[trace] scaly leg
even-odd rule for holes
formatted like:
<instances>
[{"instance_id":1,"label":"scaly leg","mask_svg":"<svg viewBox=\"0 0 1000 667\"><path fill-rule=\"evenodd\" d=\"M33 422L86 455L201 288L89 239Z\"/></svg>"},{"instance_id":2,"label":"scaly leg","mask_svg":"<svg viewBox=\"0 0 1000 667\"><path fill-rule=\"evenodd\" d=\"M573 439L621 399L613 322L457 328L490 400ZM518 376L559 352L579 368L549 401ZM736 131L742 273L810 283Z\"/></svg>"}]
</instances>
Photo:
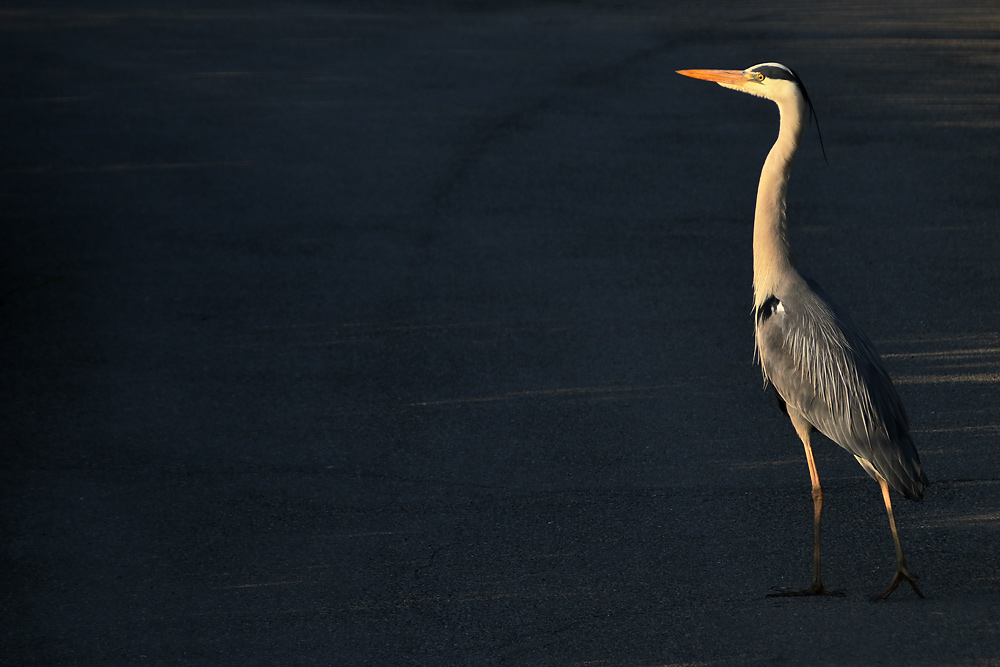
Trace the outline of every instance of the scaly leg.
<instances>
[{"instance_id":1,"label":"scaly leg","mask_svg":"<svg viewBox=\"0 0 1000 667\"><path fill-rule=\"evenodd\" d=\"M901 581L908 581L920 599L924 597L918 588L916 582L916 577L909 572L904 558L891 504L888 485L885 479L879 475L878 479L888 516L896 553L897 563L897 570L889 585L883 592L876 596L872 600L886 599L894 591Z\"/></svg>"},{"instance_id":2,"label":"scaly leg","mask_svg":"<svg viewBox=\"0 0 1000 667\"><path fill-rule=\"evenodd\" d=\"M827 589L822 585L821 576L820 543L821 539L821 519L823 500L823 494L817 470L811 445L811 438L812 426L793 412L789 411L789 415L798 434L803 443L811 480L814 509L814 548L813 563L814 569L812 583L808 588L801 590L778 588L776 593L768 594L768 597L800 596L813 595L827 595L839 597L843 597L843 593Z\"/></svg>"}]
</instances>

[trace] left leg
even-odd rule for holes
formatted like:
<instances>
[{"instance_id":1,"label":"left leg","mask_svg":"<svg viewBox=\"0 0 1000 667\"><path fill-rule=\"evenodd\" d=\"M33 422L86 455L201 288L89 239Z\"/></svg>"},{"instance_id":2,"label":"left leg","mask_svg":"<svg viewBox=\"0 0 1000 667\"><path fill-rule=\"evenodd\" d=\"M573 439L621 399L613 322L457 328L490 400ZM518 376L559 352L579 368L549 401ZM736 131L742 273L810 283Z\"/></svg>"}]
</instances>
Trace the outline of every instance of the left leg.
<instances>
[{"instance_id":1,"label":"left leg","mask_svg":"<svg viewBox=\"0 0 1000 667\"><path fill-rule=\"evenodd\" d=\"M888 516L897 558L897 570L888 587L881 593L873 598L873 600L886 599L894 591L901 581L908 581L920 599L924 597L918 588L916 582L916 577L909 572L904 558L891 504L888 484L882 476L878 474L877 479L880 485L884 502Z\"/></svg>"}]
</instances>

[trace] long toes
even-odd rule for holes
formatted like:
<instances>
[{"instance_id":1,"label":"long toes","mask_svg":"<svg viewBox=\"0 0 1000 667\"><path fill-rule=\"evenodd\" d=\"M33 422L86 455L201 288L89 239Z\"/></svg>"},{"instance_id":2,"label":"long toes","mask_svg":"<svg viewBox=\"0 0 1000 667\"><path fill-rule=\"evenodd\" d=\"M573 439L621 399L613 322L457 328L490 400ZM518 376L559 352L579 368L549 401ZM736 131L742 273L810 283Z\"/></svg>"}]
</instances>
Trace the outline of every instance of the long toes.
<instances>
[{"instance_id":1,"label":"long toes","mask_svg":"<svg viewBox=\"0 0 1000 667\"><path fill-rule=\"evenodd\" d=\"M900 568L895 574L888 587L881 593L872 598L872 601L887 599L902 581L906 581L910 584L914 591L920 598L924 598L924 596L917 586L916 580L917 578L904 568Z\"/></svg>"},{"instance_id":2,"label":"long toes","mask_svg":"<svg viewBox=\"0 0 1000 667\"><path fill-rule=\"evenodd\" d=\"M917 594L917 597L923 599L924 595L917 586L917 578L913 575L908 572L902 577L907 580L913 588L913 592Z\"/></svg>"}]
</instances>

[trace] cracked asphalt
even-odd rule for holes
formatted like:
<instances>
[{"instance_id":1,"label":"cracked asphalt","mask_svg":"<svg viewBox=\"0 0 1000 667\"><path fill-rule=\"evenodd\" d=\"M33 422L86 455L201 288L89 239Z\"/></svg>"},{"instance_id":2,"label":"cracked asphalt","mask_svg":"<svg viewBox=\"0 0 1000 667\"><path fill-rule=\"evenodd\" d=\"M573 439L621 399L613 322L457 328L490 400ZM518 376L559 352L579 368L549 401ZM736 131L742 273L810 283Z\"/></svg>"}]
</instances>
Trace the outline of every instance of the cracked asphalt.
<instances>
[{"instance_id":1,"label":"cracked asphalt","mask_svg":"<svg viewBox=\"0 0 1000 667\"><path fill-rule=\"evenodd\" d=\"M3 665L438 665L1000 665L1000 400L1000 110L1000 8L987 1L854 3L458 1L13 1L0 8L0 379ZM894 553L877 487L845 452L823 439L816 450L825 491L824 578L844 599L770 599L770 587L805 585L811 572L811 501L801 446L753 364L750 241L757 174L778 127L774 105L674 75L682 68L742 68L769 60L793 66L809 86L829 162L808 128L788 193L791 241L800 265L853 315L879 347L906 403L931 486L922 503L895 502L904 549L927 599L901 588L885 603L868 602L893 575Z\"/></svg>"}]
</instances>

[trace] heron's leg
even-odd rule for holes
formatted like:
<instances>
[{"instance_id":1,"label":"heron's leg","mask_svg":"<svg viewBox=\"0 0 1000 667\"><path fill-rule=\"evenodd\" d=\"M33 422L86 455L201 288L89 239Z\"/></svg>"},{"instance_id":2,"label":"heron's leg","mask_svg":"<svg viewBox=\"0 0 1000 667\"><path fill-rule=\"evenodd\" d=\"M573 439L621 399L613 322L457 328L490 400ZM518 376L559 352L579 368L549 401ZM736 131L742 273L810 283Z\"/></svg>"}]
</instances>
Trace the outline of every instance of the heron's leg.
<instances>
[{"instance_id":1,"label":"heron's leg","mask_svg":"<svg viewBox=\"0 0 1000 667\"><path fill-rule=\"evenodd\" d=\"M793 412L788 412L798 435L803 443L811 481L814 510L814 532L813 577L811 585L803 590L786 589L782 588L775 593L769 594L768 597L816 595L827 595L843 597L842 593L826 589L823 585L821 579L821 561L820 554L821 532L821 520L823 501L823 493L811 445L811 438L812 426L803 419Z\"/></svg>"},{"instance_id":2,"label":"heron's leg","mask_svg":"<svg viewBox=\"0 0 1000 667\"><path fill-rule=\"evenodd\" d=\"M873 600L885 599L894 591L901 581L908 581L920 599L924 597L918 588L916 582L916 577L908 571L902 550L891 504L888 484L880 474L877 479L880 485L888 516L896 553L897 563L897 570L888 587L881 593L873 598Z\"/></svg>"}]
</instances>

